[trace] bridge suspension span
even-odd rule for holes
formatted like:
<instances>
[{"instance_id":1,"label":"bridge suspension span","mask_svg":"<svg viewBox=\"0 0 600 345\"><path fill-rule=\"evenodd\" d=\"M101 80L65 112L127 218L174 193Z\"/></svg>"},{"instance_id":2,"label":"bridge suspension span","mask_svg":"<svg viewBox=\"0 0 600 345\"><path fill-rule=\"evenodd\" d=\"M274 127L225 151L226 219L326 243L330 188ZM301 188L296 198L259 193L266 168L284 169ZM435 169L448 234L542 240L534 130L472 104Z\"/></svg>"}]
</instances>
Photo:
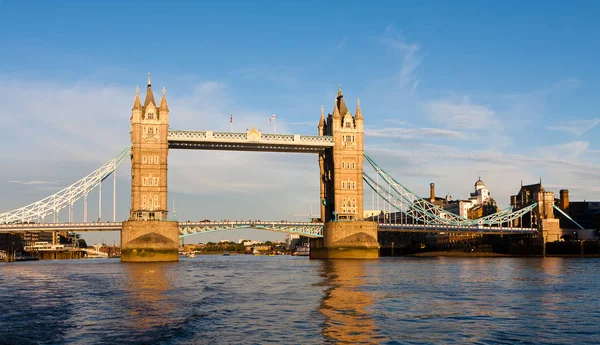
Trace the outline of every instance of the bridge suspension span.
<instances>
[{"instance_id":1,"label":"bridge suspension span","mask_svg":"<svg viewBox=\"0 0 600 345\"><path fill-rule=\"evenodd\" d=\"M476 219L468 219L448 211L418 196L383 169L368 155L364 154L365 159L377 174L377 181L363 171L363 181L392 208L404 216L399 224L386 224L386 228L401 231L446 231L453 229L458 232L475 230L494 233L500 230L506 233L532 232L536 229L513 229L512 222L530 212L538 205L535 203L513 212L512 206L493 214ZM116 169L129 157L131 147L127 147L100 167L82 179L44 199L20 208L0 214L0 230L13 231L23 230L27 223L37 222L37 225L32 224L28 227L35 231L49 230L46 217L54 215L53 223L59 228L72 230L78 228L82 231L114 231L120 229L120 223L116 223L116 200L113 200L113 222L101 226L87 221L87 196L94 188L99 188L99 198L102 198L102 182L110 176L116 177ZM296 233L311 237L321 237L323 223L282 222L248 223L244 222L224 223L189 222L180 224L180 237L201 233L247 228L253 228L291 233ZM83 223L73 224L73 203L82 198L84 199L84 212ZM57 219L58 212L69 207L69 222L61 224ZM101 201L98 208L101 217ZM384 183L378 182L380 177ZM14 224L11 228L8 224Z\"/></svg>"},{"instance_id":2,"label":"bridge suspension span","mask_svg":"<svg viewBox=\"0 0 600 345\"><path fill-rule=\"evenodd\" d=\"M73 222L73 204L78 200L84 198L84 222L87 222L87 197L90 192L97 187L99 188L99 219L101 215L102 182L112 175L116 182L116 170L129 156L131 146L128 146L111 159L94 171L78 181L67 187L41 200L11 211L0 214L0 224L21 223L35 222L44 223L47 216L54 215L53 223L58 222L58 213L65 208L69 207L69 222ZM116 183L113 183L113 221L116 221Z\"/></svg>"},{"instance_id":3,"label":"bridge suspension span","mask_svg":"<svg viewBox=\"0 0 600 345\"><path fill-rule=\"evenodd\" d=\"M502 227L530 212L537 207L537 202L514 212L512 206L493 214L476 219L469 219L448 211L418 196L402 184L396 180L382 168L369 156L365 152L364 156L366 160L388 187L386 187L363 171L363 179L368 186L373 190L387 203L395 210L401 213L411 220L418 224L429 225L439 225L465 227Z\"/></svg>"}]
</instances>

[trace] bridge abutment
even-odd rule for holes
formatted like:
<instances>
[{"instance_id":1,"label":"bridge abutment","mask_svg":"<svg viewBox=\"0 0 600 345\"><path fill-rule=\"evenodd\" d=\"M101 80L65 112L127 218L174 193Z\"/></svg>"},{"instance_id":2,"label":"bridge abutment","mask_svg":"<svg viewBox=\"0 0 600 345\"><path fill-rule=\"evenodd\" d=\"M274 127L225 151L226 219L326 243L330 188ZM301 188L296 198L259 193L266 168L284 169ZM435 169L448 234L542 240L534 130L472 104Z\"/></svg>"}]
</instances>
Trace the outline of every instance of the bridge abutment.
<instances>
[{"instance_id":1,"label":"bridge abutment","mask_svg":"<svg viewBox=\"0 0 600 345\"><path fill-rule=\"evenodd\" d=\"M310 240L310 259L379 259L379 244L377 238L377 232L378 226L376 222L366 221L339 221L337 222L325 222L323 229L323 238L315 238Z\"/></svg>"},{"instance_id":2,"label":"bridge abutment","mask_svg":"<svg viewBox=\"0 0 600 345\"><path fill-rule=\"evenodd\" d=\"M155 220L144 221L131 220L123 222L121 232L121 262L156 262L179 261L178 251L179 233L177 221Z\"/></svg>"}]
</instances>

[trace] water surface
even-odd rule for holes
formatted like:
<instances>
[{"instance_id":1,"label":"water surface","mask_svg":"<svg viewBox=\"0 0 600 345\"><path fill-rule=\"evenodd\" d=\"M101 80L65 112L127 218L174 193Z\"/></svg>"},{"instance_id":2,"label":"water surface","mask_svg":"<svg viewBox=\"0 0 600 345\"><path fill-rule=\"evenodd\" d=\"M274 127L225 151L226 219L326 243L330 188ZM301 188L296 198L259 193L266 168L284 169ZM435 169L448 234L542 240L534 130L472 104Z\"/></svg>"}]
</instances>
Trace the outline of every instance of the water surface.
<instances>
[{"instance_id":1,"label":"water surface","mask_svg":"<svg viewBox=\"0 0 600 345\"><path fill-rule=\"evenodd\" d=\"M528 258L385 258L375 261L317 261L301 257L232 255L228 256L201 256L176 263L121 263L117 260L99 259L25 262L0 264L0 344L255 344L276 343L291 344L356 343L375 344L596 344L600 342L600 259Z\"/></svg>"}]
</instances>

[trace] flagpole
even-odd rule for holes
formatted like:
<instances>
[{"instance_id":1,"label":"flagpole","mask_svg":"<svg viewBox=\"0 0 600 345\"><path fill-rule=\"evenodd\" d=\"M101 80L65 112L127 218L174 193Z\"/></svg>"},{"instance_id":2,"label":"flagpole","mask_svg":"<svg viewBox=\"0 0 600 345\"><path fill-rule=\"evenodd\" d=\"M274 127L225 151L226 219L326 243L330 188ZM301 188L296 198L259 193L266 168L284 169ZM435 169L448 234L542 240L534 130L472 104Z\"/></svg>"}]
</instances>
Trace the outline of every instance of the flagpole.
<instances>
[{"instance_id":1,"label":"flagpole","mask_svg":"<svg viewBox=\"0 0 600 345\"><path fill-rule=\"evenodd\" d=\"M274 134L276 134L276 117L274 120Z\"/></svg>"},{"instance_id":2,"label":"flagpole","mask_svg":"<svg viewBox=\"0 0 600 345\"><path fill-rule=\"evenodd\" d=\"M232 114L230 114L230 132L232 132Z\"/></svg>"}]
</instances>

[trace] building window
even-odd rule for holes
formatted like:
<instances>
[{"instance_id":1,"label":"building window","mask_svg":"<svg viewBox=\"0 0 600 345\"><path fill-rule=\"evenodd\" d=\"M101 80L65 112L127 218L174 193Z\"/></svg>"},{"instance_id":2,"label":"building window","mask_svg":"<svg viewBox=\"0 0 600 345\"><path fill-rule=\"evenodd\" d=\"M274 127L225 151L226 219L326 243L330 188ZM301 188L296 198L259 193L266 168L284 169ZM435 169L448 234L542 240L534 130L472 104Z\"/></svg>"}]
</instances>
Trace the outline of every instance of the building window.
<instances>
[{"instance_id":1,"label":"building window","mask_svg":"<svg viewBox=\"0 0 600 345\"><path fill-rule=\"evenodd\" d=\"M154 164L159 164L159 156L154 156Z\"/></svg>"},{"instance_id":2,"label":"building window","mask_svg":"<svg viewBox=\"0 0 600 345\"><path fill-rule=\"evenodd\" d=\"M142 156L142 164L146 164L146 156Z\"/></svg>"},{"instance_id":3,"label":"building window","mask_svg":"<svg viewBox=\"0 0 600 345\"><path fill-rule=\"evenodd\" d=\"M345 128L351 128L352 126L352 125L350 121L346 121L348 122L345 122Z\"/></svg>"},{"instance_id":4,"label":"building window","mask_svg":"<svg viewBox=\"0 0 600 345\"><path fill-rule=\"evenodd\" d=\"M148 113L147 118L149 120L155 119L154 118L154 113L150 112L152 113Z\"/></svg>"},{"instance_id":5,"label":"building window","mask_svg":"<svg viewBox=\"0 0 600 345\"><path fill-rule=\"evenodd\" d=\"M146 208L147 202L147 196L145 195L143 195L142 198L141 208L144 209Z\"/></svg>"},{"instance_id":6,"label":"building window","mask_svg":"<svg viewBox=\"0 0 600 345\"><path fill-rule=\"evenodd\" d=\"M354 161L352 164L352 169L356 169L356 164Z\"/></svg>"},{"instance_id":7,"label":"building window","mask_svg":"<svg viewBox=\"0 0 600 345\"><path fill-rule=\"evenodd\" d=\"M159 207L158 196L159 195L155 195L153 199L153 206L154 208L158 208Z\"/></svg>"}]
</instances>

